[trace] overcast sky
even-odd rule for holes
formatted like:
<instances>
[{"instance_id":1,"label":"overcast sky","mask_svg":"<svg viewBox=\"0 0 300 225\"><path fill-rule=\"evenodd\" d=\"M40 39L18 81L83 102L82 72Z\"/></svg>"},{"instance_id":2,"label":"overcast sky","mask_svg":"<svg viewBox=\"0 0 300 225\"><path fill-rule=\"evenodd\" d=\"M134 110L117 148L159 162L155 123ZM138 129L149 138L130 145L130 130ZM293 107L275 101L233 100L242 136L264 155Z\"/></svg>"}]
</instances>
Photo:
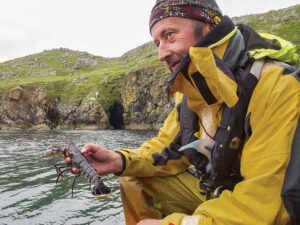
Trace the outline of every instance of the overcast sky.
<instances>
[{"instance_id":1,"label":"overcast sky","mask_svg":"<svg viewBox=\"0 0 300 225\"><path fill-rule=\"evenodd\" d=\"M151 40L148 28L148 23L149 13L156 0L56 0L0 0L0 62L20 57L50 49L62 47L74 50L85 51L95 55L107 57L116 57ZM231 16L239 16L249 14L266 12L275 9L283 8L294 5L299 4L299 0L249 0L245 1L239 0L217 0L218 3L224 14Z\"/></svg>"}]
</instances>

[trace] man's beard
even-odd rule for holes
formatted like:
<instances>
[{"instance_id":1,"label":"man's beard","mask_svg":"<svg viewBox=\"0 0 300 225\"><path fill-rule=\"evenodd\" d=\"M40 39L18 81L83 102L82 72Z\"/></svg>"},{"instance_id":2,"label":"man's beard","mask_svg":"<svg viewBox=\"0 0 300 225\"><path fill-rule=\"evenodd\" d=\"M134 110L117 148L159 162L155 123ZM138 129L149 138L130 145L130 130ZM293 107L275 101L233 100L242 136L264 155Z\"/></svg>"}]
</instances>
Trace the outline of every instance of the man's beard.
<instances>
[{"instance_id":1,"label":"man's beard","mask_svg":"<svg viewBox=\"0 0 300 225\"><path fill-rule=\"evenodd\" d=\"M164 62L171 72L175 72L177 70L179 65L181 61L185 56L173 55L172 55L168 57Z\"/></svg>"}]
</instances>

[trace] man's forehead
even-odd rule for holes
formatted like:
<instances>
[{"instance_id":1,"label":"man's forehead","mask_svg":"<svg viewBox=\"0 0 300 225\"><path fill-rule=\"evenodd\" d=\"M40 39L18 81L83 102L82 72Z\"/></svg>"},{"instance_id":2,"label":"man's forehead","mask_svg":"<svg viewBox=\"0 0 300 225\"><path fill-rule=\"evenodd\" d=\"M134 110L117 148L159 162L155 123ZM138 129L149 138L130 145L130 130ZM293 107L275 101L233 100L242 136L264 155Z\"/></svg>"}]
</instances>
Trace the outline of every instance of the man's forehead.
<instances>
[{"instance_id":1,"label":"man's forehead","mask_svg":"<svg viewBox=\"0 0 300 225\"><path fill-rule=\"evenodd\" d=\"M180 27L189 26L194 22L192 21L194 20L180 17L167 17L157 22L151 29L151 36L163 33L164 32L167 30L172 29L180 29Z\"/></svg>"}]
</instances>

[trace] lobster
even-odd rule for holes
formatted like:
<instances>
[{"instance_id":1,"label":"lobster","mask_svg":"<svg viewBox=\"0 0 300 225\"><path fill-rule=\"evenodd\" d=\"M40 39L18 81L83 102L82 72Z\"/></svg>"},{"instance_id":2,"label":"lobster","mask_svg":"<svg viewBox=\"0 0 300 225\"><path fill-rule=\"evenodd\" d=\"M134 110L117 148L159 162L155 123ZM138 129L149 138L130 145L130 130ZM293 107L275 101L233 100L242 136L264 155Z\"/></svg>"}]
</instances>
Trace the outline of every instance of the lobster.
<instances>
[{"instance_id":1,"label":"lobster","mask_svg":"<svg viewBox=\"0 0 300 225\"><path fill-rule=\"evenodd\" d=\"M56 185L60 177L69 172L70 172L72 167L76 167L78 170L73 180L71 185L72 193L73 198L73 193L75 181L80 175L84 176L89 180L90 184L91 193L97 197L105 197L111 194L111 190L104 184L94 168L93 168L82 154L79 148L73 143L72 143L67 146L62 148L54 145L48 147L47 151L42 152L41 157L45 157L61 155L65 157L69 157L72 159L72 163L68 164L56 164L54 165L58 174L56 181ZM93 183L93 187L91 187L92 185Z\"/></svg>"}]
</instances>

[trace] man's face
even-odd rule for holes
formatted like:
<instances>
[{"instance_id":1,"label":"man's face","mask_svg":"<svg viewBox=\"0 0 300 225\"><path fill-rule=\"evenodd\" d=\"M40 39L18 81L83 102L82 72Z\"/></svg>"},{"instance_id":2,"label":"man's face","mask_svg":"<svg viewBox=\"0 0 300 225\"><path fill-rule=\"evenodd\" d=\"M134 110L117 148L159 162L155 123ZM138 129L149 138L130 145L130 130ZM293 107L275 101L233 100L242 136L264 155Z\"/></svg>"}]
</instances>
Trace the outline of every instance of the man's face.
<instances>
[{"instance_id":1,"label":"man's face","mask_svg":"<svg viewBox=\"0 0 300 225\"><path fill-rule=\"evenodd\" d=\"M151 35L155 44L158 49L159 60L165 63L172 72L176 71L179 65L181 59L187 55L190 47L194 46L199 40L196 40L194 32L195 28L194 21L189 19L177 17L169 17L159 21L152 27L151 31Z\"/></svg>"}]
</instances>

